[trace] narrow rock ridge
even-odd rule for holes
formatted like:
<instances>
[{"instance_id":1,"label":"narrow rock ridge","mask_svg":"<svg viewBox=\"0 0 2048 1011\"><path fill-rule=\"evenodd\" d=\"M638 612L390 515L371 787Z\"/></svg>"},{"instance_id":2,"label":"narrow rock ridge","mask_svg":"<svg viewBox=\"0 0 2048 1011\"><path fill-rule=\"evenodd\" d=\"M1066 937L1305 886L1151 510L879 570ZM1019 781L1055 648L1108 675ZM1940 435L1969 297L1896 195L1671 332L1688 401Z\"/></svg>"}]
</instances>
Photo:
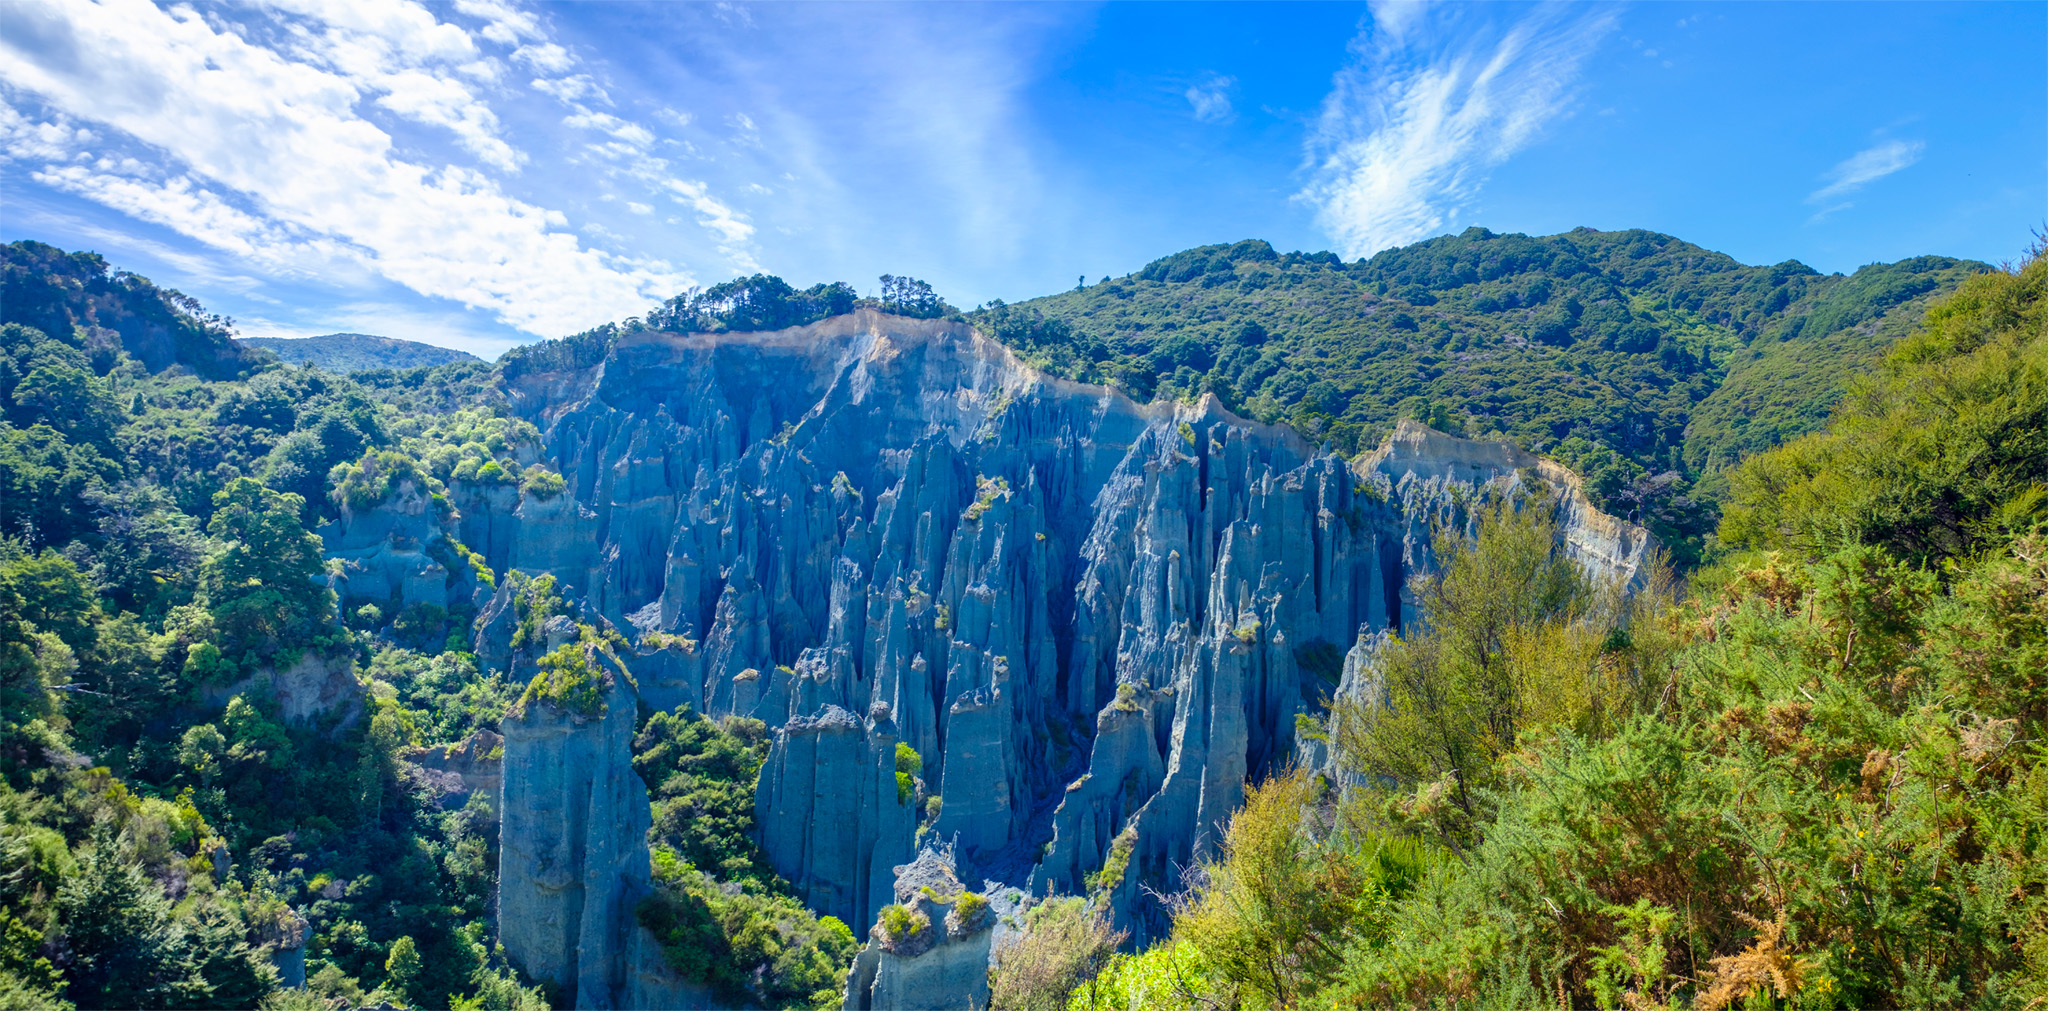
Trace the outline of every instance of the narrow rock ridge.
<instances>
[{"instance_id":1,"label":"narrow rock ridge","mask_svg":"<svg viewBox=\"0 0 2048 1011\"><path fill-rule=\"evenodd\" d=\"M763 851L817 911L871 925L922 834L955 843L960 876L1074 893L1113 856L1117 921L1140 943L1164 927L1163 911L1141 886L1170 890L1182 868L1212 849L1246 782L1296 758L1295 716L1323 709L1364 637L1400 627L1410 578L1432 567L1434 530L1465 530L1479 493L1544 485L1560 498L1570 550L1598 578L1636 581L1651 540L1644 531L1593 511L1567 471L1508 447L1460 440L1405 423L1381 450L1349 465L1283 429L1235 417L1217 402L1137 404L1112 390L1043 376L964 323L901 319L866 310L807 326L762 334L630 334L593 368L522 376L509 393L546 436L542 458L568 478L567 493L479 521L465 511L465 536L495 567L549 573L618 627L675 637L633 662L650 704L690 702L712 716L753 715L777 730L756 796ZM899 790L894 754L900 741L921 758L919 789ZM517 733L508 724L505 767L509 841ZM624 818L613 830L629 834L642 847L645 825Z\"/></svg>"}]
</instances>

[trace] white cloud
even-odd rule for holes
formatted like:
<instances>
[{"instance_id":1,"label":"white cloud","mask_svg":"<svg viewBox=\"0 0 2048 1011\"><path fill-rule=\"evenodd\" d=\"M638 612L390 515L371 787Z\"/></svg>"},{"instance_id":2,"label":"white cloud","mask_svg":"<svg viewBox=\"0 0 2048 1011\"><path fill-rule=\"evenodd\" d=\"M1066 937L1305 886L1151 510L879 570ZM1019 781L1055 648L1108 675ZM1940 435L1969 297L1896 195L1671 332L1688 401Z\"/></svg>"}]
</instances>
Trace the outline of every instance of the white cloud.
<instances>
[{"instance_id":1,"label":"white cloud","mask_svg":"<svg viewBox=\"0 0 2048 1011\"><path fill-rule=\"evenodd\" d=\"M644 127L608 114L585 109L581 109L563 120L565 125L581 129L594 129L605 133L637 149L646 149L654 143L655 136Z\"/></svg>"},{"instance_id":2,"label":"white cloud","mask_svg":"<svg viewBox=\"0 0 2048 1011\"><path fill-rule=\"evenodd\" d=\"M376 104L410 121L448 130L462 146L490 165L509 171L516 170L525 158L502 138L498 117L460 76L490 78L496 76L469 35L457 26L438 22L428 10L408 0L371 0L343 5L313 3L308 0L282 0L276 6L306 19L286 26L295 42L291 54L337 73L365 92L383 92Z\"/></svg>"},{"instance_id":3,"label":"white cloud","mask_svg":"<svg viewBox=\"0 0 2048 1011\"><path fill-rule=\"evenodd\" d=\"M512 54L514 58L541 72L559 74L572 68L575 62L566 49L554 43L522 46Z\"/></svg>"},{"instance_id":4,"label":"white cloud","mask_svg":"<svg viewBox=\"0 0 2048 1011\"><path fill-rule=\"evenodd\" d=\"M143 221L164 226L202 239L209 245L246 257L263 257L271 249L291 244L291 236L230 204L219 195L196 184L189 176L179 176L160 182L105 173L99 166L73 164L49 167L31 174L37 182L86 198Z\"/></svg>"},{"instance_id":5,"label":"white cloud","mask_svg":"<svg viewBox=\"0 0 2048 1011\"><path fill-rule=\"evenodd\" d=\"M1924 142L1892 139L1875 145L1844 160L1822 176L1824 185L1809 195L1805 202L1819 204L1859 189L1871 182L1902 170L1918 161L1925 148ZM1846 208L1849 204L1841 204L1822 211L1822 215Z\"/></svg>"},{"instance_id":6,"label":"white cloud","mask_svg":"<svg viewBox=\"0 0 2048 1011\"><path fill-rule=\"evenodd\" d=\"M546 36L534 15L499 0L455 0L455 8L460 12L487 22L486 27L480 32L485 38L503 45L513 46L523 39L545 41Z\"/></svg>"},{"instance_id":7,"label":"white cloud","mask_svg":"<svg viewBox=\"0 0 2048 1011\"><path fill-rule=\"evenodd\" d=\"M19 160L40 161L58 161L71 159L79 154L78 149L94 139L91 131L72 125L59 116L55 121L32 122L9 104L0 101L0 163Z\"/></svg>"},{"instance_id":8,"label":"white cloud","mask_svg":"<svg viewBox=\"0 0 2048 1011\"><path fill-rule=\"evenodd\" d=\"M462 145L489 164L507 170L517 170L526 157L497 136L498 122L491 110L453 80L414 71L407 71L389 76L391 91L377 100L378 105L417 122L445 128L456 135Z\"/></svg>"},{"instance_id":9,"label":"white cloud","mask_svg":"<svg viewBox=\"0 0 2048 1011\"><path fill-rule=\"evenodd\" d=\"M1212 74L1206 81L1189 86L1184 93L1192 108L1194 118L1200 122L1217 122L1229 119L1234 111L1228 92L1235 82L1234 78Z\"/></svg>"},{"instance_id":10,"label":"white cloud","mask_svg":"<svg viewBox=\"0 0 2048 1011\"><path fill-rule=\"evenodd\" d=\"M561 78L539 78L532 81L531 86L535 89L549 95L566 104L576 104L588 99L593 99L607 105L613 104L610 96L588 75L579 74Z\"/></svg>"},{"instance_id":11,"label":"white cloud","mask_svg":"<svg viewBox=\"0 0 2048 1011\"><path fill-rule=\"evenodd\" d=\"M1420 239L1444 230L1465 202L1476 196L1490 170L1530 144L1545 125L1570 111L1581 64L1614 25L1612 13L1557 6L1538 7L1496 39L1447 37L1437 9L1417 4L1374 4L1368 26L1352 41L1353 62L1338 74L1307 146L1312 180L1296 197L1314 205L1318 223L1352 258Z\"/></svg>"},{"instance_id":12,"label":"white cloud","mask_svg":"<svg viewBox=\"0 0 2048 1011\"><path fill-rule=\"evenodd\" d=\"M187 7L163 9L139 0L61 0L47 5L13 5L0 46L0 79L56 112L48 125L60 135L69 121L94 124L133 139L145 159L171 167L152 175L108 158L87 167L52 158L36 178L224 249L247 248L253 256L292 264L325 257L361 260L381 275L423 294L458 301L531 333L553 336L623 315L693 282L664 263L629 259L582 247L561 213L508 196L490 176L456 165L432 165L398 151L391 135L356 110L366 94L397 94L384 86L408 72L395 56L417 51L443 58L465 57L453 37L417 18L414 5L390 3L388 13L416 27L402 30L330 24L295 36L309 56L273 50ZM450 127L465 144L480 144L496 124L472 113L450 91L397 102L390 112ZM527 39L538 29L507 7L466 2L463 10L487 10L499 35ZM426 36L425 49L406 49L407 31Z\"/></svg>"},{"instance_id":13,"label":"white cloud","mask_svg":"<svg viewBox=\"0 0 2048 1011\"><path fill-rule=\"evenodd\" d=\"M652 205L629 201L625 205L630 212L637 215L648 215L652 213L653 209Z\"/></svg>"}]
</instances>

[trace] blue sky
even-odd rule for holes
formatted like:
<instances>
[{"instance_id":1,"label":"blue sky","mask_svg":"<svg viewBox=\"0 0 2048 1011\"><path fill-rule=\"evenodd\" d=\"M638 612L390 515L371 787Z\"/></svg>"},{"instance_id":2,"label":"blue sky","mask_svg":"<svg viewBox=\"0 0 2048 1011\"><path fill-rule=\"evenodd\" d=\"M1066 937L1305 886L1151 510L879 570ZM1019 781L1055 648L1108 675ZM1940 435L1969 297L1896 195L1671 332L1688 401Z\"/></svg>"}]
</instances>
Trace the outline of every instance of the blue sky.
<instances>
[{"instance_id":1,"label":"blue sky","mask_svg":"<svg viewBox=\"0 0 2048 1011\"><path fill-rule=\"evenodd\" d=\"M924 277L959 306L1045 294L1194 245L1262 236L1279 247L1357 255L1474 225L1540 234L1581 226L1660 229L1755 264L1796 258L1828 272L1927 252L2000 260L2016 255L2048 220L2048 4L2021 4L1241 5L517 4L506 0L283 2L263 6L24 0L0 13L0 235L93 250L236 318L243 334L291 336L350 330L424 340L486 354L633 314L683 288L765 269L800 285L843 278L868 291L883 272Z\"/></svg>"}]
</instances>

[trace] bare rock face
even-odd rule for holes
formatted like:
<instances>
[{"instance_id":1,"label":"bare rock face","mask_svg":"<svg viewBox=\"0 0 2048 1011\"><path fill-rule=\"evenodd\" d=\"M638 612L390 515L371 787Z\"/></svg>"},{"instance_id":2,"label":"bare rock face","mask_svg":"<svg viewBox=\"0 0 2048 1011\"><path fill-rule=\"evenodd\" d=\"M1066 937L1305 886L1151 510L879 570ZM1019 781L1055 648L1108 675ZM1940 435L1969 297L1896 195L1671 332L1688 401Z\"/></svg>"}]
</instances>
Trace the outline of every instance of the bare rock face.
<instances>
[{"instance_id":1,"label":"bare rock face","mask_svg":"<svg viewBox=\"0 0 2048 1011\"><path fill-rule=\"evenodd\" d=\"M908 858L915 830L915 812L899 787L895 776L895 729L883 709L864 720L832 704L815 715L790 719L778 733L772 759L762 770L755 798L763 846L809 907L847 922L871 923L880 907L889 901L894 864Z\"/></svg>"},{"instance_id":2,"label":"bare rock face","mask_svg":"<svg viewBox=\"0 0 2048 1011\"><path fill-rule=\"evenodd\" d=\"M1247 781L1314 751L1295 739L1296 715L1318 712L1337 690L1367 691L1360 644L1413 618L1407 582L1435 565L1434 531L1465 529L1479 492L1545 487L1561 500L1570 550L1596 577L1636 580L1649 535L1591 509L1568 472L1508 447L1459 440L1407 423L1377 452L1348 463L1280 429L1236 417L1216 402L1140 405L1107 389L1045 377L962 323L899 319L864 310L804 327L761 334L629 334L595 367L521 376L509 392L544 433L543 459L569 482L550 502L521 501L508 520L479 533L493 566L550 572L596 614L639 634L650 699L765 720L777 733L756 794L762 849L817 911L872 924L921 831L954 843L961 877L1076 891L1089 876L1116 883L1110 904L1136 944L1164 929L1164 911L1144 894L1214 846ZM582 972L571 940L620 906L545 868L612 866L644 838L646 815L590 814L609 781L631 777L622 739L605 730L605 754L573 750L544 722L506 730L506 852L536 867L533 906L550 971ZM917 752L923 789L940 797L935 823L896 782L897 744ZM516 773L515 748L533 748L535 772ZM514 794L531 806L515 833ZM582 846L580 862L541 857Z\"/></svg>"},{"instance_id":3,"label":"bare rock face","mask_svg":"<svg viewBox=\"0 0 2048 1011\"><path fill-rule=\"evenodd\" d=\"M649 893L650 865L647 834L652 822L649 795L630 764L637 698L628 675L593 649L586 658L609 678L602 713L579 715L536 700L504 718L497 927L508 958L532 979L552 985L577 1008L707 1008L710 995L677 979L667 968L658 944L638 922L634 906Z\"/></svg>"}]
</instances>

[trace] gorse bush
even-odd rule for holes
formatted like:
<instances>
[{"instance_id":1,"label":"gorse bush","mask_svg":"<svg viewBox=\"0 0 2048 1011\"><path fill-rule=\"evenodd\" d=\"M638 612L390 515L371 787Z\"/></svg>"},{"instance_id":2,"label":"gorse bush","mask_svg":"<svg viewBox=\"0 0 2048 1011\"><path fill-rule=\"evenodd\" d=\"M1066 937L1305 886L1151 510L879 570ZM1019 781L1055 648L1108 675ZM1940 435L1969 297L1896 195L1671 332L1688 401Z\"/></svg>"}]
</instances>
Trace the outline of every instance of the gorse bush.
<instances>
[{"instance_id":1,"label":"gorse bush","mask_svg":"<svg viewBox=\"0 0 2048 1011\"><path fill-rule=\"evenodd\" d=\"M1346 950L1377 945L1390 929L1389 908L1393 899L1407 890L1420 865L1416 845L1362 831L1351 811L1339 811L1316 778L1297 772L1274 778L1250 792L1225 833L1221 859L1208 863L1174 923L1174 939L1200 952L1206 968L1203 991L1214 991L1220 1001L1256 1007L1293 1007L1330 982L1343 966Z\"/></svg>"}]
</instances>

